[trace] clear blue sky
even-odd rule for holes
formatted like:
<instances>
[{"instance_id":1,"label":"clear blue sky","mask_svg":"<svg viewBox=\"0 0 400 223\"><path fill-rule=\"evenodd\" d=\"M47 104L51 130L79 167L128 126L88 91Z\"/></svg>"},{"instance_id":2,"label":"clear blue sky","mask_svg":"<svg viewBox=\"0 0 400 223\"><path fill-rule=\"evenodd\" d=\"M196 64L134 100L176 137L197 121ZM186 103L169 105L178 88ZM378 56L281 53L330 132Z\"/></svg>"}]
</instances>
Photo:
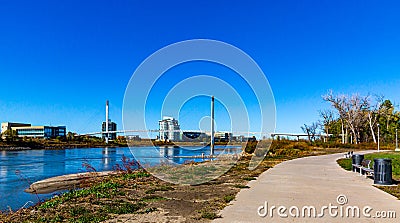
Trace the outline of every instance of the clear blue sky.
<instances>
[{"instance_id":1,"label":"clear blue sky","mask_svg":"<svg viewBox=\"0 0 400 223\"><path fill-rule=\"evenodd\" d=\"M67 125L68 130L79 132L98 131L104 116L105 99L109 99L111 103L111 117L121 127L121 111L125 88L133 72L144 59L160 48L179 41L202 38L219 40L232 44L249 54L260 66L268 78L276 99L277 119L276 126L278 132L300 132L300 125L318 120L318 110L329 107L320 97L330 89L342 93L360 92L382 94L396 103L400 102L400 1L325 0L303 1L206 1L140 1L134 0L104 1L100 0L90 1L6 1L0 0L0 121L26 122L36 124Z\"/></svg>"}]
</instances>

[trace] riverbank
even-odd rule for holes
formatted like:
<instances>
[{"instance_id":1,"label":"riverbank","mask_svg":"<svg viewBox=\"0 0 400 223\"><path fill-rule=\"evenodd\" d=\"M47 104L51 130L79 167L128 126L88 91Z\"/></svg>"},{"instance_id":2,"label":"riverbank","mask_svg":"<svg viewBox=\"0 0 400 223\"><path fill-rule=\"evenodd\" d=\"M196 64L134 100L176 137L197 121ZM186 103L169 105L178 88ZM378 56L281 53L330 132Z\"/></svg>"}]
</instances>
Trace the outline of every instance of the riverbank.
<instances>
[{"instance_id":1,"label":"riverbank","mask_svg":"<svg viewBox=\"0 0 400 223\"><path fill-rule=\"evenodd\" d=\"M9 222L46 222L52 220L56 222L99 222L107 220L111 222L123 221L134 222L149 220L156 222L176 221L185 222L207 222L211 219L218 218L218 212L231 202L240 190L248 188L247 183L268 169L283 161L301 157L335 153L346 153L347 149L329 149L315 148L304 143L292 142L288 143L276 142L271 148L269 154L255 170L251 171L247 168L252 155L245 155L226 173L218 178L196 186L170 184L154 177L142 170L134 172L122 172L118 175L108 176L85 185L82 190L73 191L26 209L22 209L12 213L0 215L0 221ZM187 167L202 164L190 163Z\"/></svg>"},{"instance_id":2,"label":"riverbank","mask_svg":"<svg viewBox=\"0 0 400 223\"><path fill-rule=\"evenodd\" d=\"M0 151L19 151L26 150L30 150L33 148L28 147L24 147L8 146L1 146L0 149Z\"/></svg>"}]
</instances>

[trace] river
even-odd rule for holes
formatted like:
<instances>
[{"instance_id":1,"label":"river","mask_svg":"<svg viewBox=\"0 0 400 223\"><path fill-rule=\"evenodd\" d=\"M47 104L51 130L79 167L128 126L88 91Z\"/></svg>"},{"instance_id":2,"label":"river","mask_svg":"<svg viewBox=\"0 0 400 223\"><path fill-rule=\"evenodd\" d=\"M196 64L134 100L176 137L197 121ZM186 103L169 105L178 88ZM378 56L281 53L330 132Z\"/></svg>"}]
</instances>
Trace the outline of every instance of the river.
<instances>
[{"instance_id":1,"label":"river","mask_svg":"<svg viewBox=\"0 0 400 223\"><path fill-rule=\"evenodd\" d=\"M133 155L130 148L73 148L75 149L53 150L35 150L13 151L0 151L0 210L9 210L7 209L17 210L25 205L30 206L40 200L48 199L55 194L42 194L37 196L23 191L29 187L30 183L51 177L68 174L84 172L88 171L82 164L87 163L97 171L113 170L116 164L122 164L122 156L133 159ZM135 150L135 156L141 154L147 158L146 163L152 165L156 165L160 163L164 157L179 156L191 156L205 154L209 154L209 147L195 147L173 148L137 147ZM181 164L185 162L186 158L174 158L170 161ZM227 153L235 153L240 152L240 148L234 147L230 147ZM226 147L216 147L216 154L223 152L227 152L227 150L222 150ZM160 157L154 156L155 149ZM201 161L201 159L189 159L196 161Z\"/></svg>"}]
</instances>

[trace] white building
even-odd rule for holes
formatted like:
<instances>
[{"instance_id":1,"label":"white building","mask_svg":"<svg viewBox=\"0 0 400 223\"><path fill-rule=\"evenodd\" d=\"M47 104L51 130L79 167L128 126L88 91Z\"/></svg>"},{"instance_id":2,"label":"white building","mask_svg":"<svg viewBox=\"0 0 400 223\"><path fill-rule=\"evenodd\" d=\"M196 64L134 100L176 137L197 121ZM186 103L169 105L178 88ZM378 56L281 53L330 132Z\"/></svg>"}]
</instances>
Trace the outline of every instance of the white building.
<instances>
[{"instance_id":1,"label":"white building","mask_svg":"<svg viewBox=\"0 0 400 223\"><path fill-rule=\"evenodd\" d=\"M177 120L172 117L164 116L162 120L159 121L159 140L164 141L180 141L180 127Z\"/></svg>"}]
</instances>

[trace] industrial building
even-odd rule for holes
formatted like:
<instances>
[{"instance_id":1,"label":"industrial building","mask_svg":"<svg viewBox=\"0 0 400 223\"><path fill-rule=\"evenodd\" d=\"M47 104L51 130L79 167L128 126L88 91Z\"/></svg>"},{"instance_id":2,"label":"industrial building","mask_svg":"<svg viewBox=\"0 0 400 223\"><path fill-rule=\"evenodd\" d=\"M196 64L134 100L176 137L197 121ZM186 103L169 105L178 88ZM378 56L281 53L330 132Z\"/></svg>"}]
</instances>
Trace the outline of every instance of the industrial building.
<instances>
[{"instance_id":1,"label":"industrial building","mask_svg":"<svg viewBox=\"0 0 400 223\"><path fill-rule=\"evenodd\" d=\"M217 132L214 134L214 138L215 142L228 142L232 140L233 136L233 134L229 132Z\"/></svg>"},{"instance_id":2,"label":"industrial building","mask_svg":"<svg viewBox=\"0 0 400 223\"><path fill-rule=\"evenodd\" d=\"M114 131L117 131L117 125L116 123L111 121L111 119L109 119L108 122L108 132L113 131L115 132L108 133L108 139L111 140L115 140L117 137L117 133ZM105 139L107 133L103 133L106 132L106 127L107 129L106 122L102 122L102 138Z\"/></svg>"},{"instance_id":3,"label":"industrial building","mask_svg":"<svg viewBox=\"0 0 400 223\"><path fill-rule=\"evenodd\" d=\"M184 131L181 135L181 140L186 142L190 141L189 142L193 141L196 142L201 142L206 141L210 139L210 136L205 133L198 132Z\"/></svg>"},{"instance_id":4,"label":"industrial building","mask_svg":"<svg viewBox=\"0 0 400 223\"><path fill-rule=\"evenodd\" d=\"M1 133L3 133L8 130L11 130L12 127L30 127L31 125L32 124L20 123L16 123L8 122L4 122L6 123L1 123Z\"/></svg>"},{"instance_id":5,"label":"industrial building","mask_svg":"<svg viewBox=\"0 0 400 223\"><path fill-rule=\"evenodd\" d=\"M47 139L59 137L66 137L66 126L30 126L28 127L12 127L11 129L16 131L18 137L39 138L45 138Z\"/></svg>"},{"instance_id":6,"label":"industrial building","mask_svg":"<svg viewBox=\"0 0 400 223\"><path fill-rule=\"evenodd\" d=\"M162 120L159 121L159 140L164 141L179 141L181 140L180 135L181 137L180 131L180 127L177 120L172 117L164 116Z\"/></svg>"},{"instance_id":7,"label":"industrial building","mask_svg":"<svg viewBox=\"0 0 400 223\"><path fill-rule=\"evenodd\" d=\"M3 133L8 130L11 130L16 132L16 136L20 137L37 138L43 138L47 139L59 137L66 137L66 126L32 126L31 124L21 123L15 123L7 122L1 124L1 132Z\"/></svg>"}]
</instances>

